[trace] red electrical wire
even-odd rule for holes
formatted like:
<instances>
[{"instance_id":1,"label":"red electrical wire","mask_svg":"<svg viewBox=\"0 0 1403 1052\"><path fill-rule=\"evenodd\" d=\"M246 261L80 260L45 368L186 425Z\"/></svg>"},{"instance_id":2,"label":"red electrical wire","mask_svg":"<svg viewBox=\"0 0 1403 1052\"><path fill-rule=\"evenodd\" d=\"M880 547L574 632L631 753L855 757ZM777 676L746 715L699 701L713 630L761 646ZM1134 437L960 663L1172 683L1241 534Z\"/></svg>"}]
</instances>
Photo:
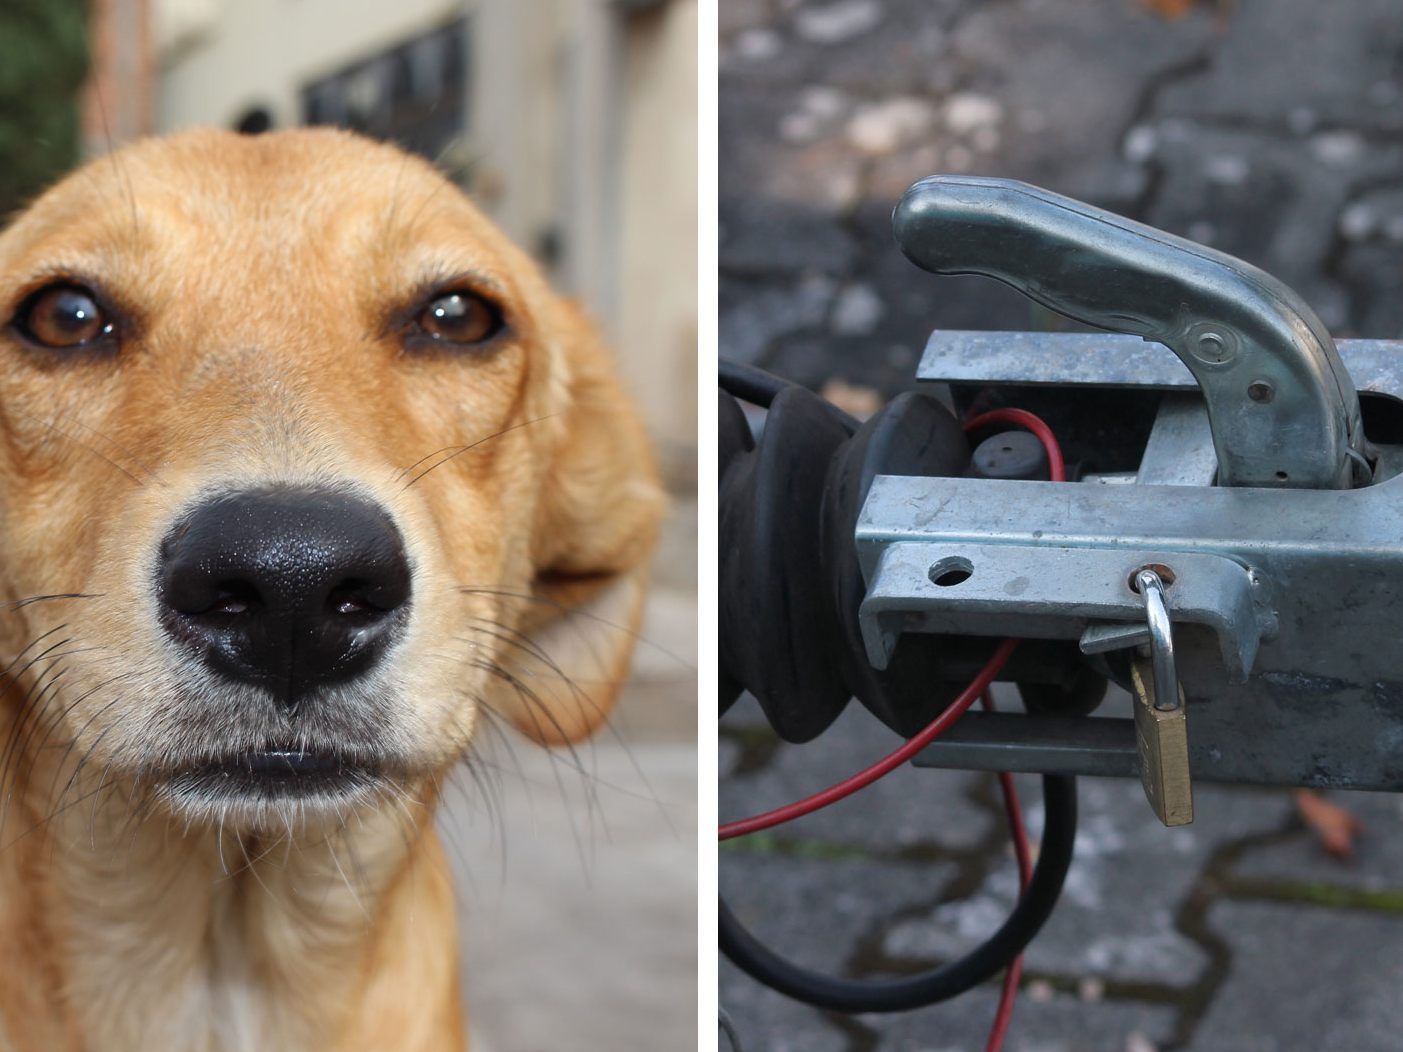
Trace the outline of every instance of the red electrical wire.
<instances>
[{"instance_id":1,"label":"red electrical wire","mask_svg":"<svg viewBox=\"0 0 1403 1052\"><path fill-rule=\"evenodd\" d=\"M958 719L988 687L1016 648L1018 640L1003 640L975 678L945 710L913 738L877 762L828 788L785 806L748 818L724 824L719 828L719 840L726 840L764 830L793 820L830 805L879 779L908 760L936 738Z\"/></svg>"},{"instance_id":2,"label":"red electrical wire","mask_svg":"<svg viewBox=\"0 0 1403 1052\"><path fill-rule=\"evenodd\" d=\"M1017 647L1017 640L1009 639L1001 642L979 673L945 710L913 738L871 766L825 789L787 805L750 817L720 825L717 838L723 841L778 826L828 806L871 784L905 762L947 730L987 689ZM964 431L972 431L995 423L1011 423L1027 428L1041 441L1048 456L1050 478L1056 482L1065 481L1065 465L1060 446L1050 428L1037 416L1024 410L1004 408L985 412L963 423Z\"/></svg>"},{"instance_id":3,"label":"red electrical wire","mask_svg":"<svg viewBox=\"0 0 1403 1052\"><path fill-rule=\"evenodd\" d=\"M999 772L998 776L1011 837L1013 841L1019 874L1020 892L1026 891L1032 877L1031 850L1013 778L1009 772ZM995 1018L986 1047L986 1052L1001 1052L1010 1024L1022 973L1023 958L1021 953L1010 965L1005 974ZM995 704L989 690L981 695L982 706L989 711L995 711Z\"/></svg>"},{"instance_id":4,"label":"red electrical wire","mask_svg":"<svg viewBox=\"0 0 1403 1052\"><path fill-rule=\"evenodd\" d=\"M899 766L942 734L978 699L991 711L995 708L989 687L1016 647L1017 640L1007 639L1000 643L993 655L965 690L921 732L878 762L826 789L785 806L755 816L721 825L718 839L725 840L777 826L823 808L871 784ZM1048 458L1051 481L1065 481L1065 464L1059 443L1050 428L1039 417L1022 409L1005 408L986 412L964 422L963 429L968 432L993 424L1015 424L1026 428L1042 442ZM999 780L1018 867L1020 890L1025 891L1031 879L1032 870L1031 851L1013 779L1008 772L999 772ZM1009 1028L1021 978L1023 961L1021 953L1009 966L1003 981L999 1002L985 1052L1001 1052Z\"/></svg>"}]
</instances>

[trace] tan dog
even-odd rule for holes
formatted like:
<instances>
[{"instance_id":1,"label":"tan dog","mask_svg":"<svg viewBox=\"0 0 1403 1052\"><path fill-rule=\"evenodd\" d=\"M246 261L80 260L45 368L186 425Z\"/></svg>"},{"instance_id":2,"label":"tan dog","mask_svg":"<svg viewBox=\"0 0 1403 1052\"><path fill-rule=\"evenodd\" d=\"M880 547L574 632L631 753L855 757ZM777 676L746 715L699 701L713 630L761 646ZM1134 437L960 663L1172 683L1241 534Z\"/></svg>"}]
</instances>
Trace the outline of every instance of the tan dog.
<instances>
[{"instance_id":1,"label":"tan dog","mask_svg":"<svg viewBox=\"0 0 1403 1052\"><path fill-rule=\"evenodd\" d=\"M315 129L253 138L204 131L140 143L83 169L43 196L0 235L0 581L0 643L11 662L3 683L3 823L0 827L0 1048L31 1050L445 1050L462 1048L452 886L431 821L439 784L488 716L501 713L542 742L585 736L606 715L625 670L663 500L642 431L590 326L458 191L416 158L344 133Z\"/></svg>"}]
</instances>

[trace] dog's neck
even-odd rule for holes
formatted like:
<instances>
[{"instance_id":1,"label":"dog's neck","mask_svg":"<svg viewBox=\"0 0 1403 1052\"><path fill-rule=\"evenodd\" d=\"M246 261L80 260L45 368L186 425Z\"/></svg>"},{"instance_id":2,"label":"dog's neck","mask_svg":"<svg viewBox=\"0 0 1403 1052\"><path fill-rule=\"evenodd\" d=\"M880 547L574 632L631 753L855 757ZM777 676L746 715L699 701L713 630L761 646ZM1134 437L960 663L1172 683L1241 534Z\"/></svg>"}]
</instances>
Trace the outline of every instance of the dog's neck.
<instances>
[{"instance_id":1,"label":"dog's neck","mask_svg":"<svg viewBox=\"0 0 1403 1052\"><path fill-rule=\"evenodd\" d=\"M26 757L30 770L14 782L0 836L0 943L16 954L0 968L21 980L0 988L0 1048L69 1050L184 1049L215 1051L461 1047L451 886L426 804L387 807L288 835L242 835L210 827L185 828L177 819L143 815L122 786L99 790L96 775L81 775L60 806L53 797L63 771ZM433 1035L457 1034L457 1046L432 1046Z\"/></svg>"}]
</instances>

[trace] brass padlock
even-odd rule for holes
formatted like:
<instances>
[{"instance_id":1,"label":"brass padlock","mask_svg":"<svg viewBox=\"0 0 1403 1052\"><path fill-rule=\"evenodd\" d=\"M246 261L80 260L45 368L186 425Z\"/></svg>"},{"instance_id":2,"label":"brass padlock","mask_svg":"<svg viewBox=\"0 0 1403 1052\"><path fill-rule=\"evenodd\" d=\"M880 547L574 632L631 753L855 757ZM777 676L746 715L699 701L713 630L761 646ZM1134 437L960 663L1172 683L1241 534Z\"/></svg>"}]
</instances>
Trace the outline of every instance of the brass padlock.
<instances>
[{"instance_id":1,"label":"brass padlock","mask_svg":"<svg viewBox=\"0 0 1403 1052\"><path fill-rule=\"evenodd\" d=\"M1181 687L1175 682L1177 697L1173 708L1157 708L1152 660L1148 657L1135 656L1131 663L1131 674L1134 691L1135 723L1142 786L1151 807L1165 826L1189 825L1193 819L1193 798L1189 762L1186 701Z\"/></svg>"}]
</instances>

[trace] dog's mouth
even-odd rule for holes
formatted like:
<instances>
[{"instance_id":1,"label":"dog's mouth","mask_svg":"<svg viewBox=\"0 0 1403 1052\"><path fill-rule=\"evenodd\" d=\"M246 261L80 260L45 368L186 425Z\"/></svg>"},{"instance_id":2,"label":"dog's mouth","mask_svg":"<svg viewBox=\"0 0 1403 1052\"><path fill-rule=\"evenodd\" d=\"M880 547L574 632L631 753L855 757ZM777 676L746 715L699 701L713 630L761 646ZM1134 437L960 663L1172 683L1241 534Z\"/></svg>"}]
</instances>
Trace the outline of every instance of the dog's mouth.
<instances>
[{"instance_id":1,"label":"dog's mouth","mask_svg":"<svg viewBox=\"0 0 1403 1052\"><path fill-rule=\"evenodd\" d=\"M376 787L381 781L383 773L379 764L362 756L355 756L332 749L306 749L287 746L272 746L206 761L180 769L168 781L169 790L177 796L193 796L209 801L264 801L348 797Z\"/></svg>"}]
</instances>

